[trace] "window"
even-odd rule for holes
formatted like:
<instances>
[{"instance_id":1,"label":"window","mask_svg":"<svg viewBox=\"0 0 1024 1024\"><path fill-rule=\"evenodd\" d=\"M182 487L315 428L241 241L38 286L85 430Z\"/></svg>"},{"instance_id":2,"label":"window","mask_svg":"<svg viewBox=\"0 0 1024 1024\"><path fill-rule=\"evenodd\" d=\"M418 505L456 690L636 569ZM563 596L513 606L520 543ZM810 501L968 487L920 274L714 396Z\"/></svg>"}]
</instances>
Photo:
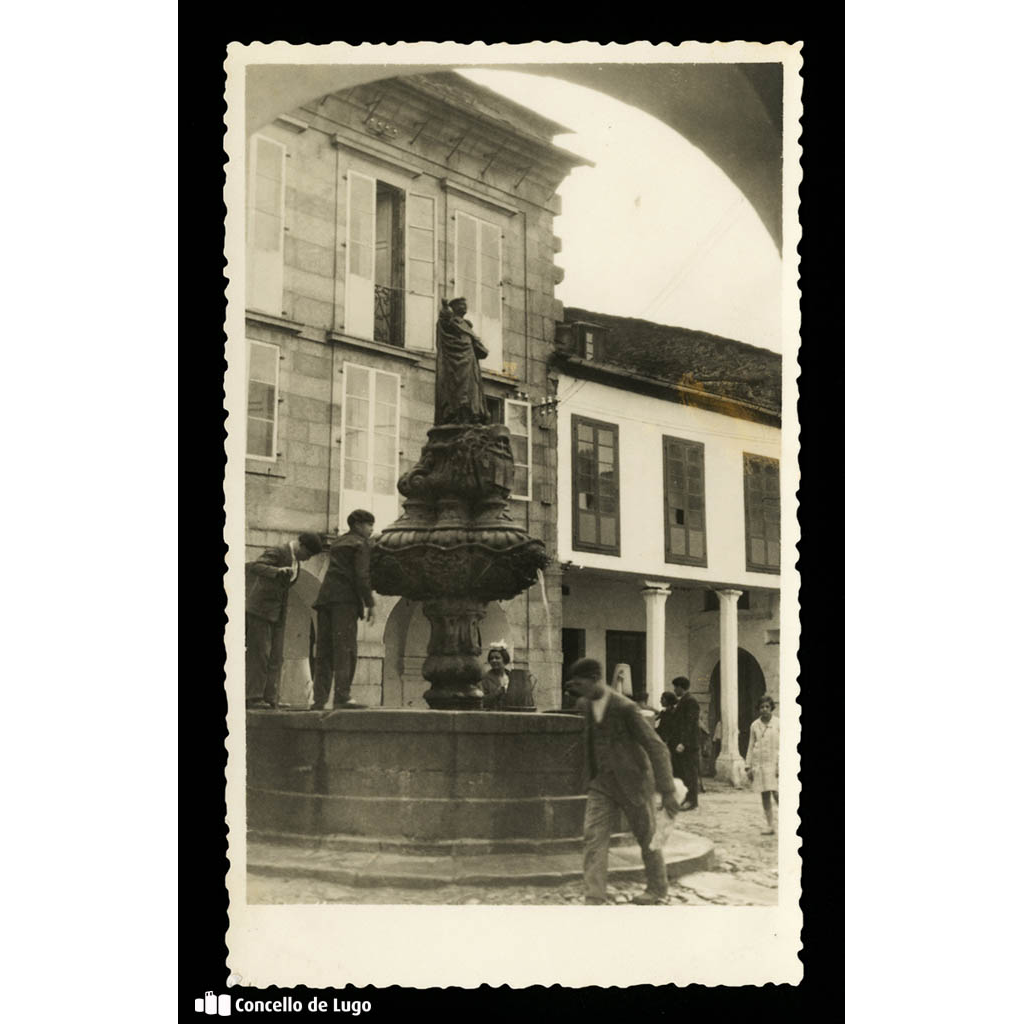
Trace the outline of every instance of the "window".
<instances>
[{"instance_id":1,"label":"window","mask_svg":"<svg viewBox=\"0 0 1024 1024\"><path fill-rule=\"evenodd\" d=\"M374 292L374 313L373 340L398 346L404 345L404 192L378 181L376 185Z\"/></svg>"},{"instance_id":2,"label":"window","mask_svg":"<svg viewBox=\"0 0 1024 1024\"><path fill-rule=\"evenodd\" d=\"M344 530L347 515L356 508L366 509L375 515L378 529L394 521L398 514L398 496L397 492L400 382L399 375L350 363L343 363L344 384L340 528Z\"/></svg>"},{"instance_id":3,"label":"window","mask_svg":"<svg viewBox=\"0 0 1024 1024\"><path fill-rule=\"evenodd\" d=\"M532 458L531 407L529 402L524 400L503 399L493 396L485 396L485 403L491 423L505 424L509 429L511 445L515 467L514 480L511 497L518 500L532 500Z\"/></svg>"},{"instance_id":4,"label":"window","mask_svg":"<svg viewBox=\"0 0 1024 1024\"><path fill-rule=\"evenodd\" d=\"M466 298L468 309L467 316L489 352L488 357L481 361L481 367L503 373L501 307L501 234L498 226L459 211L456 216L455 263L455 296Z\"/></svg>"},{"instance_id":5,"label":"window","mask_svg":"<svg viewBox=\"0 0 1024 1024\"><path fill-rule=\"evenodd\" d=\"M431 349L436 315L435 280L436 228L434 198L414 194L354 170L348 170L348 220L345 307L345 329L348 334L400 347Z\"/></svg>"},{"instance_id":6,"label":"window","mask_svg":"<svg viewBox=\"0 0 1024 1024\"><path fill-rule=\"evenodd\" d=\"M577 323L575 327L576 336L575 341L575 349L577 354L588 361L601 361L607 358L607 344L608 332L605 328L586 323Z\"/></svg>"},{"instance_id":7,"label":"window","mask_svg":"<svg viewBox=\"0 0 1024 1024\"><path fill-rule=\"evenodd\" d=\"M249 341L247 355L248 403L247 438L247 455L254 458L272 460L276 459L279 366L279 350L277 346L254 341Z\"/></svg>"},{"instance_id":8,"label":"window","mask_svg":"<svg viewBox=\"0 0 1024 1024\"><path fill-rule=\"evenodd\" d=\"M698 442L687 441L665 436L663 440L665 543L665 558L667 562L707 566L704 485L704 445Z\"/></svg>"},{"instance_id":9,"label":"window","mask_svg":"<svg viewBox=\"0 0 1024 1024\"><path fill-rule=\"evenodd\" d=\"M573 548L620 555L619 507L618 429L615 425L572 416Z\"/></svg>"},{"instance_id":10,"label":"window","mask_svg":"<svg viewBox=\"0 0 1024 1024\"><path fill-rule=\"evenodd\" d=\"M780 509L779 460L744 453L744 487L747 569L751 571L780 572Z\"/></svg>"},{"instance_id":11,"label":"window","mask_svg":"<svg viewBox=\"0 0 1024 1024\"><path fill-rule=\"evenodd\" d=\"M250 144L249 213L247 224L247 307L280 316L282 312L283 294L283 245L285 178L285 146L263 136L254 136Z\"/></svg>"}]
</instances>

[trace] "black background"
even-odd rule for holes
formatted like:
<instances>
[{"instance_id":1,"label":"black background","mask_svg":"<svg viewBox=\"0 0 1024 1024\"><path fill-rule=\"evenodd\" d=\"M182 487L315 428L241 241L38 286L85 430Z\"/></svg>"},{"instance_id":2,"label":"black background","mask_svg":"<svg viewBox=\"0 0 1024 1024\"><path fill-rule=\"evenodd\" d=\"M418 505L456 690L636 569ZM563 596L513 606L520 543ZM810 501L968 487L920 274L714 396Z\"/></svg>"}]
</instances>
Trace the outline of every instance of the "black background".
<instances>
[{"instance_id":1,"label":"black background","mask_svg":"<svg viewBox=\"0 0 1024 1024\"><path fill-rule=\"evenodd\" d=\"M193 667L181 686L179 984L180 1019L194 1019L193 1000L205 991L226 992L226 828L223 778L226 701L223 686L223 516L215 514L223 502L223 173L224 61L229 41L351 42L576 40L585 22L586 39L604 42L714 40L803 41L802 185L800 190L802 326L800 396L801 748L801 799L805 977L802 985L731 988L647 986L624 989L348 989L324 991L323 998L365 998L374 1005L369 1020L396 1019L399 1014L485 1014L502 1020L535 1011L572 1018L609 1015L669 1017L703 1012L800 1011L808 999L826 998L838 1014L842 992L843 754L841 477L842 311L842 36L806 18L734 19L726 25L694 20L648 26L634 19L601 26L597 7L580 20L571 10L559 30L555 16L526 32L519 11L502 10L509 24L487 25L451 10L432 10L432 25L414 26L405 7L382 11L371 6L358 22L351 9L317 7L314 18L301 12L287 24L196 11L182 19L180 135L181 224L180 295L183 329L179 350L182 443L180 523L190 582L180 609L181 665ZM308 1002L310 989L232 989L232 996L272 999L284 993ZM402 36L382 39L366 22L371 16ZM682 915L679 929L700 928L699 915ZM281 1014L251 1015L252 1019L283 1019Z\"/></svg>"}]
</instances>

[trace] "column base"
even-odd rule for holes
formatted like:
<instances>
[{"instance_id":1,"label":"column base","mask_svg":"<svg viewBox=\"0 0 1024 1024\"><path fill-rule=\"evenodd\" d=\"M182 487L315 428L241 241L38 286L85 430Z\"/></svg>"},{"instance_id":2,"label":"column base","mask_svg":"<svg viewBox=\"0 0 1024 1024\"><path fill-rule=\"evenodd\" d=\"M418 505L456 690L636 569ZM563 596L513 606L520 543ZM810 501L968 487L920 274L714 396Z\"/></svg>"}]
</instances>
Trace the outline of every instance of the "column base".
<instances>
[{"instance_id":1,"label":"column base","mask_svg":"<svg viewBox=\"0 0 1024 1024\"><path fill-rule=\"evenodd\" d=\"M744 759L737 754L730 755L722 752L715 761L715 777L722 781L727 782L736 788L742 788L746 786L747 782Z\"/></svg>"}]
</instances>

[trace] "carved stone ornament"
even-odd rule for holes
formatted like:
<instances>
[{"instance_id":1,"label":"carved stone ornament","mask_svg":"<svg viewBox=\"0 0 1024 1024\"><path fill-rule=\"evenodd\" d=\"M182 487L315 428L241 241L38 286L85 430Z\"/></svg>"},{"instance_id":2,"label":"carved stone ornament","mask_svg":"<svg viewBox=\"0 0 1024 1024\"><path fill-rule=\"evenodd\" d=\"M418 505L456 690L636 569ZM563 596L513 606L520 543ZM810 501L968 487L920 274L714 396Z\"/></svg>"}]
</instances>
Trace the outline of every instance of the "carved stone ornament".
<instances>
[{"instance_id":1,"label":"carved stone ornament","mask_svg":"<svg viewBox=\"0 0 1024 1024\"><path fill-rule=\"evenodd\" d=\"M382 531L371 553L371 579L374 591L421 601L432 630L422 674L432 685L424 696L431 709L482 709L480 624L489 601L511 599L537 581L537 572L548 564L544 546L512 521L506 506L515 471L508 428L498 424L439 423L430 430L418 464L398 481L398 490L405 498L403 516Z\"/></svg>"}]
</instances>

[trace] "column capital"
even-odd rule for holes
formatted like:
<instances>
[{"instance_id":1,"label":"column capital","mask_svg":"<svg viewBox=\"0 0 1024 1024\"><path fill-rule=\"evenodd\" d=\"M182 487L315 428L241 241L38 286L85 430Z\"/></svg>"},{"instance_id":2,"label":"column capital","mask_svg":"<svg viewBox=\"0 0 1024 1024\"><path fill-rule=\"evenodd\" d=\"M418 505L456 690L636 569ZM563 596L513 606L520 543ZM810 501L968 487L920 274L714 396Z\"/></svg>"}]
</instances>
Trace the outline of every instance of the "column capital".
<instances>
[{"instance_id":1,"label":"column capital","mask_svg":"<svg viewBox=\"0 0 1024 1024\"><path fill-rule=\"evenodd\" d=\"M739 597L743 595L743 590L739 589L726 588L724 589L718 589L715 591L720 600L724 598L728 601L738 601Z\"/></svg>"},{"instance_id":2,"label":"column capital","mask_svg":"<svg viewBox=\"0 0 1024 1024\"><path fill-rule=\"evenodd\" d=\"M641 592L645 596L649 594L655 594L667 596L672 592L669 584L661 581L644 580Z\"/></svg>"}]
</instances>

